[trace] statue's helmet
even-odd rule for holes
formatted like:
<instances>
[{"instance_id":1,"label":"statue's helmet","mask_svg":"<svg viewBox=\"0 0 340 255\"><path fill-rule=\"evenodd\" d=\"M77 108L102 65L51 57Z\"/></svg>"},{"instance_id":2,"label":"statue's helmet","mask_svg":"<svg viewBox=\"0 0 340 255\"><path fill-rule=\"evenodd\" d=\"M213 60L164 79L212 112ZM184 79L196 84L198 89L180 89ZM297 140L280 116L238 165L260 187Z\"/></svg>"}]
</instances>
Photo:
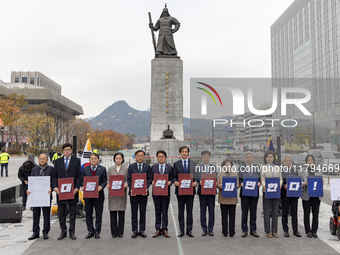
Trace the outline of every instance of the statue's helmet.
<instances>
[{"instance_id":1,"label":"statue's helmet","mask_svg":"<svg viewBox=\"0 0 340 255\"><path fill-rule=\"evenodd\" d=\"M160 18L162 17L166 17L170 16L170 15L168 11L167 4L165 4L165 7L164 7L161 15Z\"/></svg>"}]
</instances>

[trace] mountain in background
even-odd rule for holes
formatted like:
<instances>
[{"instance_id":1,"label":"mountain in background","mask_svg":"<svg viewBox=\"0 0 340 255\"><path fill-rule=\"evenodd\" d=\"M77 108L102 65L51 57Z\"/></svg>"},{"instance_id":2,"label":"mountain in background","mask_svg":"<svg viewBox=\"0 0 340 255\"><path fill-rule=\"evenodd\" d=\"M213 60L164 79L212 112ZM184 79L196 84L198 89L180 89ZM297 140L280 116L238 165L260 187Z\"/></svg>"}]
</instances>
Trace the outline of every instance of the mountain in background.
<instances>
[{"instance_id":1,"label":"mountain in background","mask_svg":"<svg viewBox=\"0 0 340 255\"><path fill-rule=\"evenodd\" d=\"M101 130L106 129L111 129L117 132L124 134L128 133L132 134L136 134L136 137L141 137L150 136L150 110L144 111L140 111L133 108L128 105L125 101L121 100L114 103L110 106L105 109L102 113L97 116L93 118L88 118L87 121L91 121L91 126L96 129L97 128ZM187 138L187 136L190 132L190 125L192 133L202 136L210 136L212 131L212 120L208 119L192 119L185 117L183 118L184 134ZM227 116L221 118L230 120L232 117ZM176 134L173 135L176 137ZM171 123L170 126L171 129Z\"/></svg>"},{"instance_id":2,"label":"mountain in background","mask_svg":"<svg viewBox=\"0 0 340 255\"><path fill-rule=\"evenodd\" d=\"M124 134L130 133L131 134L136 134L136 137L150 136L150 111L140 111L133 108L128 105L125 101L121 100L114 103L110 106L106 108L103 112L91 120L91 126L96 129L97 128L101 130L106 129L111 129L117 132Z\"/></svg>"}]
</instances>

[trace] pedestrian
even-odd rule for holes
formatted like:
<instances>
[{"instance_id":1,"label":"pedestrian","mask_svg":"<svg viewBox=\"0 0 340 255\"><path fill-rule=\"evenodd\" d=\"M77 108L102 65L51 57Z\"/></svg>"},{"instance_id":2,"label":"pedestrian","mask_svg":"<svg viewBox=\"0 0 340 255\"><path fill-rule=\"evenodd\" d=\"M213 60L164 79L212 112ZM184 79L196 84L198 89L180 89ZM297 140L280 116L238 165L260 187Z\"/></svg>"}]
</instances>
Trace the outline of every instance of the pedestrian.
<instances>
[{"instance_id":1,"label":"pedestrian","mask_svg":"<svg viewBox=\"0 0 340 255\"><path fill-rule=\"evenodd\" d=\"M22 209L23 211L26 209L27 195L26 193L28 184L28 176L31 176L31 171L36 165L33 161L29 160L28 160L21 165L18 171L18 178L21 180L22 184Z\"/></svg>"},{"instance_id":2,"label":"pedestrian","mask_svg":"<svg viewBox=\"0 0 340 255\"><path fill-rule=\"evenodd\" d=\"M1 171L1 177L3 177L3 168L5 168L6 173L6 177L8 177L8 164L10 157L10 155L4 150L2 150L2 153L0 155Z\"/></svg>"}]
</instances>

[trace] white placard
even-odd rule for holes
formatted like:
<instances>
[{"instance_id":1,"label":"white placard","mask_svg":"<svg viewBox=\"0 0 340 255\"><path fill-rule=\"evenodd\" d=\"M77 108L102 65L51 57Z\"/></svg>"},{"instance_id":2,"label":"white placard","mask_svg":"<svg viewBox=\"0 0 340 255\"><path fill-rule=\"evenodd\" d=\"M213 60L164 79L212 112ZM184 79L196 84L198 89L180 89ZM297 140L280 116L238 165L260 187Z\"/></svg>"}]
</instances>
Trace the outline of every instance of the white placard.
<instances>
[{"instance_id":1,"label":"white placard","mask_svg":"<svg viewBox=\"0 0 340 255\"><path fill-rule=\"evenodd\" d=\"M48 192L50 189L51 176L29 176L28 179L28 189L31 193L28 195L27 200L27 207L46 207L50 206L51 200L50 194Z\"/></svg>"},{"instance_id":2,"label":"white placard","mask_svg":"<svg viewBox=\"0 0 340 255\"><path fill-rule=\"evenodd\" d=\"M330 179L330 185L331 195L331 199L332 201L336 201L340 200L340 179Z\"/></svg>"}]
</instances>

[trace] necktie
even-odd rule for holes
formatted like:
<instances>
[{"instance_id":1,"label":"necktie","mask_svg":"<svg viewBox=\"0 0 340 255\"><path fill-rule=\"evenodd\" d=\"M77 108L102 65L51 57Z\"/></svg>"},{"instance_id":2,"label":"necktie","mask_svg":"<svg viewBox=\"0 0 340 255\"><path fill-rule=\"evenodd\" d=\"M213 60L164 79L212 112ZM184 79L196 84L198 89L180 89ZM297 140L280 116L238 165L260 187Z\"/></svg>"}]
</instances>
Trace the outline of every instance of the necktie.
<instances>
[{"instance_id":1,"label":"necktie","mask_svg":"<svg viewBox=\"0 0 340 255\"><path fill-rule=\"evenodd\" d=\"M92 168L93 173L96 169L96 167L92 167Z\"/></svg>"},{"instance_id":2,"label":"necktie","mask_svg":"<svg viewBox=\"0 0 340 255\"><path fill-rule=\"evenodd\" d=\"M142 171L142 170L141 166L143 165L139 164L139 173L143 172Z\"/></svg>"},{"instance_id":3,"label":"necktie","mask_svg":"<svg viewBox=\"0 0 340 255\"><path fill-rule=\"evenodd\" d=\"M161 174L164 174L163 165L161 165L161 172L160 170Z\"/></svg>"},{"instance_id":4,"label":"necktie","mask_svg":"<svg viewBox=\"0 0 340 255\"><path fill-rule=\"evenodd\" d=\"M68 163L69 158L64 159L66 160L65 163L65 168L67 171Z\"/></svg>"},{"instance_id":5,"label":"necktie","mask_svg":"<svg viewBox=\"0 0 340 255\"><path fill-rule=\"evenodd\" d=\"M187 172L186 160L184 160L184 167L185 175Z\"/></svg>"}]
</instances>

